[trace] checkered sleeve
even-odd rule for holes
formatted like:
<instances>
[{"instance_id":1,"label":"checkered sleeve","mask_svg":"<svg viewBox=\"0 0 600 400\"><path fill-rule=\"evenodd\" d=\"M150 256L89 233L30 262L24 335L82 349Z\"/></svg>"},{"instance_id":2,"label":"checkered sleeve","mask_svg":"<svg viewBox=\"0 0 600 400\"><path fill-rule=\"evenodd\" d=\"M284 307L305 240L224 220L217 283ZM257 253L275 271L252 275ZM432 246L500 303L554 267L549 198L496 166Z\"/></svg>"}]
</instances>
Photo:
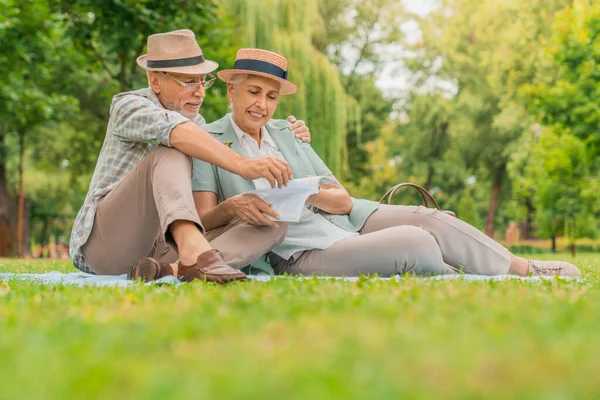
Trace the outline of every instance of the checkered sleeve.
<instances>
[{"instance_id":1,"label":"checkered sleeve","mask_svg":"<svg viewBox=\"0 0 600 400\"><path fill-rule=\"evenodd\" d=\"M117 98L115 98L111 107L112 133L124 141L149 143L154 146L159 145L170 146L169 136L173 128L182 123L190 120L175 111L165 110L144 97L130 95Z\"/></svg>"}]
</instances>

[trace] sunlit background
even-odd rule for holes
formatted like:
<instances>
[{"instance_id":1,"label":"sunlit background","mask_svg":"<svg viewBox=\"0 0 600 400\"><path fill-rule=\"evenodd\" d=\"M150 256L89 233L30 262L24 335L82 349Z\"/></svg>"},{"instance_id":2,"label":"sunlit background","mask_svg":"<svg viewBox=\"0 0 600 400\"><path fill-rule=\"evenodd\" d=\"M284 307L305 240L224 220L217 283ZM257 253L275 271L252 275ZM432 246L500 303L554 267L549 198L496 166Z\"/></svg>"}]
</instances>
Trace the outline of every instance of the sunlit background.
<instances>
[{"instance_id":1,"label":"sunlit background","mask_svg":"<svg viewBox=\"0 0 600 400\"><path fill-rule=\"evenodd\" d=\"M600 136L598 96L600 73L600 2L567 0L455 0L449 1L389 0L311 0L136 1L2 0L0 16L0 186L0 256L65 257L72 222L84 198L105 133L111 97L117 93L146 86L146 77L134 60L145 51L145 40L149 34L183 28L193 29L206 57L226 68L232 66L238 47L258 47L278 52L289 58L289 78L299 86L299 92L281 102L276 117L292 114L306 121L312 132L313 146L355 197L378 199L393 184L410 181L426 187L444 207L515 250L597 250L596 236L599 211L597 150ZM225 85L217 82L210 90L200 112L211 122L226 114ZM407 190L394 197L396 204L420 204L419 196Z\"/></svg>"}]
</instances>

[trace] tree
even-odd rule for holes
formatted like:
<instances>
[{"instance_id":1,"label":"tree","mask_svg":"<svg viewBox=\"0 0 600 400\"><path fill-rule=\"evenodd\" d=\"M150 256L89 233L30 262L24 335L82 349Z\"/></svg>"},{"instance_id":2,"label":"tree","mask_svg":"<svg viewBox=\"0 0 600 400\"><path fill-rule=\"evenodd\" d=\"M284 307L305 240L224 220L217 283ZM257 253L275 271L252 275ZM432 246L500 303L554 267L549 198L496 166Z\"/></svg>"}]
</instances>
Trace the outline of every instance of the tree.
<instances>
[{"instance_id":1,"label":"tree","mask_svg":"<svg viewBox=\"0 0 600 400\"><path fill-rule=\"evenodd\" d=\"M10 12L17 6L9 4L9 15L16 16L4 25L0 45L0 67L5 72L0 79L0 98L4 106L0 110L0 117L3 121L3 131L0 135L0 145L3 149L9 136L15 137L17 142L18 160L18 200L16 224L16 255L23 255L25 251L25 207L24 164L26 140L36 135L36 127L50 120L60 118L61 113L70 110L74 105L73 99L52 90L56 76L57 66L61 64L59 55L64 44L60 39L62 21L53 14L49 4L43 1L20 1L18 14ZM0 193L8 195L7 180L2 176L6 174L6 155L0 161ZM6 235L0 239L4 244L0 246L4 256L10 251L10 236ZM0 215L0 225L6 226L7 217ZM8 208L0 207L0 213Z\"/></svg>"},{"instance_id":2,"label":"tree","mask_svg":"<svg viewBox=\"0 0 600 400\"><path fill-rule=\"evenodd\" d=\"M390 114L393 109L394 99L385 99L380 89L375 86L375 77L371 74L366 75L355 75L351 77L345 76L341 79L345 82L345 91L355 99L358 105L356 111L359 115L354 118L355 123L349 123L345 146L348 150L348 163L351 171L346 176L346 181L356 184L363 177L368 175L369 167L368 152L365 146L379 137L383 128L390 123Z\"/></svg>"},{"instance_id":3,"label":"tree","mask_svg":"<svg viewBox=\"0 0 600 400\"><path fill-rule=\"evenodd\" d=\"M179 29L183 27L193 27L196 33L210 30L209 26L217 20L217 4L211 1L188 1L166 2L146 0L137 1L95 0L59 0L60 9L68 15L71 22L69 34L73 37L80 50L85 52L89 59L95 61L111 79L117 80L121 92L129 90L141 81L136 59L143 54L147 36L156 33Z\"/></svg>"},{"instance_id":4,"label":"tree","mask_svg":"<svg viewBox=\"0 0 600 400\"><path fill-rule=\"evenodd\" d=\"M377 138L385 125L389 122L395 99L385 97L381 90L374 84L384 66L400 59L398 44L403 35L401 27L405 19L404 7L401 2L390 0L379 0L368 2L353 0L319 0L319 12L322 17L323 25L313 36L313 44L321 52L328 55L329 59L340 68L343 74L341 79L346 93L358 102L357 112L360 118L350 118L346 136L346 145L348 153L348 161L351 171L346 178L347 182L356 185L369 172L367 144Z\"/></svg>"},{"instance_id":5,"label":"tree","mask_svg":"<svg viewBox=\"0 0 600 400\"><path fill-rule=\"evenodd\" d=\"M72 40L81 57L77 62L80 68L77 78L65 82L67 90L80 100L82 111L73 122L79 132L85 131L87 135L78 135L70 142L72 151L68 158L72 168L87 174L93 167L105 133L111 99L117 93L147 86L146 73L136 64L136 59L144 53L147 37L152 34L185 28L193 30L206 58L213 60L222 65L234 55L238 46L231 21L225 14L220 13L215 1L196 1L186 0L175 2L140 1L92 0L77 1L65 0L55 0L59 10L68 16L68 29L64 34ZM209 122L221 117L225 111L227 100L225 86L216 84L211 88L203 103L201 113Z\"/></svg>"},{"instance_id":6,"label":"tree","mask_svg":"<svg viewBox=\"0 0 600 400\"><path fill-rule=\"evenodd\" d=\"M231 26L230 19L217 15L218 7L213 1L164 3L150 1L120 2L42 0L19 2L2 0L0 20L0 65L6 73L0 77L1 118L0 131L0 256L24 251L27 239L20 233L26 231L28 217L43 224L50 218L72 219L83 200L94 164L105 134L110 100L119 90L145 86L145 74L134 62L143 49L148 34L186 27L193 27L207 57L218 61L230 58L236 47L227 31ZM203 114L210 120L222 115L226 104L225 87L214 86L203 105ZM66 183L66 187L39 184L35 178ZM20 234L18 247L14 243L16 230ZM15 202L13 193L18 193L19 201ZM191 12L180 13L182 7ZM19 222L13 221L17 213ZM42 140L52 136L52 141Z\"/></svg>"},{"instance_id":7,"label":"tree","mask_svg":"<svg viewBox=\"0 0 600 400\"><path fill-rule=\"evenodd\" d=\"M545 125L554 127L562 132L569 132L584 141L590 148L594 155L600 154L600 106L597 101L600 96L600 71L598 67L600 60L600 9L597 1L586 1L576 0L572 6L567 7L558 14L554 23L552 41L546 45L547 57L545 67L536 77L536 81L528 85L524 85L522 90L530 104L530 109ZM590 160L597 169L598 163L595 157Z\"/></svg>"},{"instance_id":8,"label":"tree","mask_svg":"<svg viewBox=\"0 0 600 400\"><path fill-rule=\"evenodd\" d=\"M239 28L234 35L244 39L244 46L261 48L274 51L284 55L288 60L289 77L298 87L298 94L281 99L276 116L281 117L291 114L306 121L313 133L313 147L338 177L344 178L348 168L346 141L349 125L359 130L360 114L356 100L347 94L339 69L314 44L313 40L323 33L324 22L319 12L319 2L315 0L299 2L292 0L227 0L222 3L222 9L234 18ZM227 65L234 64L232 58Z\"/></svg>"},{"instance_id":9,"label":"tree","mask_svg":"<svg viewBox=\"0 0 600 400\"><path fill-rule=\"evenodd\" d=\"M408 102L407 112L408 122L398 126L398 133L405 138L403 156L405 164L414 171L419 170L418 175L424 178L418 182L427 189L431 190L437 178L443 175L448 166L444 158L452 143L450 132L451 104L449 100L435 94L425 95L414 95ZM439 178L437 184L443 183Z\"/></svg>"},{"instance_id":10,"label":"tree","mask_svg":"<svg viewBox=\"0 0 600 400\"><path fill-rule=\"evenodd\" d=\"M498 209L511 190L505 190L510 184L506 170L515 143L524 131L534 124L534 120L526 111L518 94L520 86L534 75L542 48L540 44L550 31L548 22L552 20L554 11L562 7L566 1L537 1L524 3L516 0L479 2L468 0L442 0L440 7L430 15L420 19L422 38L412 48L414 55L406 63L413 73L416 90L428 92L433 88L444 89L453 96L454 108L453 120L450 129L467 167L478 178L478 182L488 182L489 204L486 218L485 231L489 236L494 233Z\"/></svg>"},{"instance_id":11,"label":"tree","mask_svg":"<svg viewBox=\"0 0 600 400\"><path fill-rule=\"evenodd\" d=\"M566 234L570 241L571 249L574 256L574 239L581 237L594 237L596 233L596 222L593 215L598 211L598 201L597 194L599 186L597 177L590 174L590 154L586 150L585 143L573 135L563 134L547 131L534 143L530 160L525 169L523 177L517 177L517 184L533 191L534 200L537 206L535 216L536 232L541 238L552 238L552 250L556 252L556 237L560 234Z\"/></svg>"},{"instance_id":12,"label":"tree","mask_svg":"<svg viewBox=\"0 0 600 400\"><path fill-rule=\"evenodd\" d=\"M9 192L7 176L7 160L8 154L7 149L8 125L6 121L0 119L0 256L6 256L11 254L13 246L12 231L13 220L9 217L15 214L13 210L15 206L12 202L12 199ZM13 0L2 0L1 4L4 10L0 15L0 38L4 37L6 31L14 24L18 23L17 16L20 13ZM5 100L0 96L0 102ZM1 60L3 55L0 55Z\"/></svg>"}]
</instances>

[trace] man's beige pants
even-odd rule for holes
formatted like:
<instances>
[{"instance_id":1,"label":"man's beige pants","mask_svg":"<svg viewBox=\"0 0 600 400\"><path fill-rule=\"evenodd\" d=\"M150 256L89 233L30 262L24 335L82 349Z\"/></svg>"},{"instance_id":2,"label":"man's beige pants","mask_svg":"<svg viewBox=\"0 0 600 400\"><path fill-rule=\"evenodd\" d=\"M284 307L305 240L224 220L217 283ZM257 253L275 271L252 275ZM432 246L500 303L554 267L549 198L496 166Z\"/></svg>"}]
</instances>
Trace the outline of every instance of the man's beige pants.
<instances>
[{"instance_id":1,"label":"man's beige pants","mask_svg":"<svg viewBox=\"0 0 600 400\"><path fill-rule=\"evenodd\" d=\"M170 224L177 220L193 221L204 234L193 200L191 182L192 165L191 158L175 149L159 146L151 150L149 154L125 177L121 183L100 200L96 213L93 229L88 240L82 249L85 260L97 274L119 275L126 273L129 266L135 264L143 257L152 257L161 262L176 262L178 257L175 244L168 230ZM210 231L205 234L212 247L220 250L228 264L237 268L243 268L266 253L283 240L287 229L287 224L281 224L276 228L250 225L239 221Z\"/></svg>"},{"instance_id":2,"label":"man's beige pants","mask_svg":"<svg viewBox=\"0 0 600 400\"><path fill-rule=\"evenodd\" d=\"M450 274L460 272L482 275L506 275L510 266L510 254L508 250L469 224L439 211L421 206L407 206L381 205L379 209L368 218L359 236L344 239L323 250L313 250L297 253L288 261L273 256L275 272L280 273L311 275L344 276L372 275L377 274L384 277L408 273L419 275L429 275Z\"/></svg>"}]
</instances>

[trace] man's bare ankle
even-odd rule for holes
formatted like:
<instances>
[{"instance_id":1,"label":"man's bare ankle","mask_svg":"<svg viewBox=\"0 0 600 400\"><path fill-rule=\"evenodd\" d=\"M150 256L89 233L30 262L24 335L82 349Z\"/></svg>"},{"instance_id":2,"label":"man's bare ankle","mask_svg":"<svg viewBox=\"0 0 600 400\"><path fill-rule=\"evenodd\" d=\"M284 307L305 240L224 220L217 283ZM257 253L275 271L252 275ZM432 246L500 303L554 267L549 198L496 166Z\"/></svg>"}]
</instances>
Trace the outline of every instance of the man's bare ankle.
<instances>
[{"instance_id":1,"label":"man's bare ankle","mask_svg":"<svg viewBox=\"0 0 600 400\"><path fill-rule=\"evenodd\" d=\"M180 252L179 256L180 258L180 263L183 265L188 266L196 264L198 257L201 254L207 250L200 247L193 249L187 249L184 251Z\"/></svg>"},{"instance_id":2,"label":"man's bare ankle","mask_svg":"<svg viewBox=\"0 0 600 400\"><path fill-rule=\"evenodd\" d=\"M190 266L196 264L197 258L189 257L180 257L180 264L186 266Z\"/></svg>"},{"instance_id":3,"label":"man's bare ankle","mask_svg":"<svg viewBox=\"0 0 600 400\"><path fill-rule=\"evenodd\" d=\"M173 276L177 277L178 275L178 263L171 263L170 265L173 271Z\"/></svg>"}]
</instances>

